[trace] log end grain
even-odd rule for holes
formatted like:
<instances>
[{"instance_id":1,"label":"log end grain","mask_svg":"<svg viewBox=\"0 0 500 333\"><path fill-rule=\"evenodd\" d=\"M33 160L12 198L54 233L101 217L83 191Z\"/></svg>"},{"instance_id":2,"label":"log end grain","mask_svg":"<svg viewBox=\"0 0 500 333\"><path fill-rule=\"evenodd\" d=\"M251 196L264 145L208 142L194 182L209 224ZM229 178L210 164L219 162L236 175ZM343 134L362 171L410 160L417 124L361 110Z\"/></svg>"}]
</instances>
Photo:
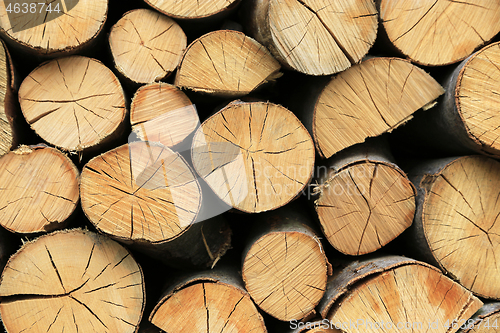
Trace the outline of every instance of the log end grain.
<instances>
[{"instance_id":1,"label":"log end grain","mask_svg":"<svg viewBox=\"0 0 500 333\"><path fill-rule=\"evenodd\" d=\"M17 150L9 153L0 158L0 182L2 186L0 190L0 217L1 225L11 231L19 233L35 233L64 228L66 220L76 208L79 198L79 173L76 167L67 156L56 149L42 146L30 147L22 146Z\"/></svg>"},{"instance_id":2,"label":"log end grain","mask_svg":"<svg viewBox=\"0 0 500 333\"><path fill-rule=\"evenodd\" d=\"M126 13L111 29L109 36L109 42L116 69L126 78L134 83L143 84L162 80L169 76L178 66L187 44L187 38L180 26L170 18L152 10L144 9L138 9Z\"/></svg>"},{"instance_id":3,"label":"log end grain","mask_svg":"<svg viewBox=\"0 0 500 333\"><path fill-rule=\"evenodd\" d=\"M175 1L149 0L144 0L152 7L166 15L179 19L196 19L207 18L224 12L229 10L238 4L240 0L200 0L195 2L187 0Z\"/></svg>"},{"instance_id":4,"label":"log end grain","mask_svg":"<svg viewBox=\"0 0 500 333\"><path fill-rule=\"evenodd\" d=\"M14 76L12 64L9 53L3 41L0 44L0 156L4 155L13 148L17 146L19 139L14 127L14 120L17 115L18 107L15 103L15 94L12 86L13 84L13 76Z\"/></svg>"}]
</instances>

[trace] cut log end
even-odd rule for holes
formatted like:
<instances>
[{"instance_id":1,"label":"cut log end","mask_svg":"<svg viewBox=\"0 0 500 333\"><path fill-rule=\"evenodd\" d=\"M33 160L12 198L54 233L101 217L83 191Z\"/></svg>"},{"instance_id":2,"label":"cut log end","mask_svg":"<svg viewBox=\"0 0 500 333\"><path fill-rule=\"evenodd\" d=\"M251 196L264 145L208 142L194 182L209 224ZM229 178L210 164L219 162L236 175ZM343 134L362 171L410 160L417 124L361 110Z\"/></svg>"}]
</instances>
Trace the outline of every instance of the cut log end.
<instances>
[{"instance_id":1,"label":"cut log end","mask_svg":"<svg viewBox=\"0 0 500 333\"><path fill-rule=\"evenodd\" d=\"M0 156L4 155L14 147L16 139L14 135L13 122L12 116L13 110L10 110L11 106L8 102L9 95L12 94L11 86L12 76L8 51L3 42L0 42Z\"/></svg>"},{"instance_id":2,"label":"cut log end","mask_svg":"<svg viewBox=\"0 0 500 333\"><path fill-rule=\"evenodd\" d=\"M55 60L44 63L37 68L22 82L19 92L19 99L22 111L29 125L41 138L65 151L79 151L96 147L112 139L118 133L119 126L124 122L126 111L124 93L118 80L112 72L101 63L96 60L80 56L72 56Z\"/></svg>"},{"instance_id":3,"label":"cut log end","mask_svg":"<svg viewBox=\"0 0 500 333\"><path fill-rule=\"evenodd\" d=\"M189 0L172 1L152 0L146 0L147 3L164 14L179 19L197 19L210 17L228 10L236 5L240 0L199 0L194 2Z\"/></svg>"},{"instance_id":4,"label":"cut log end","mask_svg":"<svg viewBox=\"0 0 500 333\"><path fill-rule=\"evenodd\" d=\"M316 103L313 118L313 131L318 151L321 155L328 158L337 152L354 144L363 142L368 137L374 137L394 129L409 120L414 112L431 102L444 93L443 88L429 75L419 68L404 60L396 58L374 58L365 61L345 71L334 77L321 93Z\"/></svg>"},{"instance_id":5,"label":"cut log end","mask_svg":"<svg viewBox=\"0 0 500 333\"><path fill-rule=\"evenodd\" d=\"M160 82L149 84L138 89L133 99L130 109L130 118L132 129L142 141L159 142L168 147L174 146L182 142L196 129L199 124L199 119L195 107L186 95L175 86Z\"/></svg>"},{"instance_id":6,"label":"cut log end","mask_svg":"<svg viewBox=\"0 0 500 333\"><path fill-rule=\"evenodd\" d=\"M166 16L148 9L138 9L126 13L112 28L109 37L110 47L117 70L131 81L140 84L160 81L170 75L178 66L187 44L187 38L179 25L174 21Z\"/></svg>"},{"instance_id":7,"label":"cut log end","mask_svg":"<svg viewBox=\"0 0 500 333\"><path fill-rule=\"evenodd\" d=\"M192 158L195 169L221 199L229 205L241 211L255 213L275 209L289 202L299 194L309 182L312 176L314 161L314 149L312 140L307 131L297 118L288 110L281 106L272 103L258 102L245 103L237 101L232 103L205 121L195 133L193 141Z\"/></svg>"},{"instance_id":8,"label":"cut log end","mask_svg":"<svg viewBox=\"0 0 500 333\"><path fill-rule=\"evenodd\" d=\"M500 273L499 261L500 255L500 225L498 218L500 211L498 201L500 194L499 188L495 184L500 183L500 162L479 155L456 159L437 174L424 176L420 184L426 191L422 218L423 228L432 253L439 264L464 286L479 296L496 299L500 299L500 294L496 282ZM469 266L470 261L477 263L474 267Z\"/></svg>"},{"instance_id":9,"label":"cut log end","mask_svg":"<svg viewBox=\"0 0 500 333\"><path fill-rule=\"evenodd\" d=\"M175 84L180 87L215 95L236 97L246 95L263 84L280 76L280 65L262 45L240 32L229 30L219 30L204 35L189 45L184 55L175 79Z\"/></svg>"},{"instance_id":10,"label":"cut log end","mask_svg":"<svg viewBox=\"0 0 500 333\"><path fill-rule=\"evenodd\" d=\"M261 317L248 294L230 285L218 282L200 281L182 288L160 302L151 315L150 320L156 326L167 332L198 332L203 333L229 331L242 332L251 332L263 333L267 332Z\"/></svg>"},{"instance_id":11,"label":"cut log end","mask_svg":"<svg viewBox=\"0 0 500 333\"><path fill-rule=\"evenodd\" d=\"M40 3L36 1L25 1L21 3L16 0L6 0L0 4L0 32L10 40L34 53L45 56L49 56L66 52L74 52L82 48L98 35L104 26L108 8L108 1L102 0L58 0L47 3Z\"/></svg>"},{"instance_id":12,"label":"cut log end","mask_svg":"<svg viewBox=\"0 0 500 333\"><path fill-rule=\"evenodd\" d=\"M69 158L54 148L44 147L23 147L0 158L0 167L3 171L0 176L2 187L0 191L0 217L1 225L11 231L21 233L34 233L63 228L67 219L76 208L79 197L79 173L76 167Z\"/></svg>"},{"instance_id":13,"label":"cut log end","mask_svg":"<svg viewBox=\"0 0 500 333\"><path fill-rule=\"evenodd\" d=\"M151 243L158 243L172 239L183 233L195 220L201 205L201 191L194 173L181 156L168 148L146 142L134 142L119 147L94 158L85 165L81 177L81 201L84 212L92 223L102 232L123 241L145 241Z\"/></svg>"},{"instance_id":14,"label":"cut log end","mask_svg":"<svg viewBox=\"0 0 500 333\"><path fill-rule=\"evenodd\" d=\"M9 332L37 331L42 332L90 332L94 331L107 332L135 332L142 316L144 305L144 283L141 269L126 249L105 237L90 232L79 230L70 230L46 235L24 245L8 262L2 274L0 285L0 312L3 323Z\"/></svg>"},{"instance_id":15,"label":"cut log end","mask_svg":"<svg viewBox=\"0 0 500 333\"><path fill-rule=\"evenodd\" d=\"M383 25L391 42L404 54L417 63L428 66L442 66L457 62L467 57L478 47L484 44L495 36L500 30L500 3L493 1L448 1L442 0L423 3L417 1L393 0L382 0L380 6L380 14Z\"/></svg>"},{"instance_id":16,"label":"cut log end","mask_svg":"<svg viewBox=\"0 0 500 333\"><path fill-rule=\"evenodd\" d=\"M315 202L315 208L322 226L323 231L330 244L342 253L352 255L362 255L378 250L399 235L412 224L415 208L415 192L411 183L401 170L388 164L367 161L359 163L348 166L344 169L331 175L328 180L319 186L319 197Z\"/></svg>"},{"instance_id":17,"label":"cut log end","mask_svg":"<svg viewBox=\"0 0 500 333\"><path fill-rule=\"evenodd\" d=\"M285 321L301 319L313 313L315 307L319 302L325 291L328 266L322 248L317 239L300 232L274 232L263 236L253 244L244 259L242 273L246 288L257 305L266 312L276 318Z\"/></svg>"},{"instance_id":18,"label":"cut log end","mask_svg":"<svg viewBox=\"0 0 500 333\"><path fill-rule=\"evenodd\" d=\"M486 47L475 54L468 60L460 72L455 92L456 104L457 110L464 124L470 138L485 149L492 150L498 155L500 155L500 144L497 140L500 135L500 121L495 110L498 110L500 106L500 89L498 85L500 78L500 43L495 43Z\"/></svg>"}]
</instances>

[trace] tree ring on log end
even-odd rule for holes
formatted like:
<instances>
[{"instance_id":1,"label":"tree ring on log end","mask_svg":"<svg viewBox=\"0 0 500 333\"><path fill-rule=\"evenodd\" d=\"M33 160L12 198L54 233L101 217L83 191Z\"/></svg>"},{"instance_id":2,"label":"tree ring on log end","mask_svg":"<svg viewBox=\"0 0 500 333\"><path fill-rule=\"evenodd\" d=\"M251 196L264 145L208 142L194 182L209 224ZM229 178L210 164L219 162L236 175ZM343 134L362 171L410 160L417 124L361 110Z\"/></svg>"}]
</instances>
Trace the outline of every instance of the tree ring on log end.
<instances>
[{"instance_id":1,"label":"tree ring on log end","mask_svg":"<svg viewBox=\"0 0 500 333\"><path fill-rule=\"evenodd\" d=\"M223 12L231 8L237 4L240 0L199 0L195 1L187 0L174 0L176 1L168 0L167 1L161 0L144 0L150 5L164 14L179 19L193 19L206 18Z\"/></svg>"},{"instance_id":2,"label":"tree ring on log end","mask_svg":"<svg viewBox=\"0 0 500 333\"><path fill-rule=\"evenodd\" d=\"M141 268L125 248L104 236L86 231L74 229L55 232L38 238L32 242L25 243L21 249L10 258L2 274L0 284L0 313L4 324L8 332L34 331L39 332L118 332L135 333L142 316L145 300L144 280Z\"/></svg>"},{"instance_id":3,"label":"tree ring on log end","mask_svg":"<svg viewBox=\"0 0 500 333\"><path fill-rule=\"evenodd\" d=\"M312 140L306 129L293 113L282 106L267 102L247 102L234 101L205 121L196 132L193 140L192 157L194 168L220 198L229 205L244 212L256 213L274 209L283 206L297 196L307 185L312 176L315 154Z\"/></svg>"},{"instance_id":4,"label":"tree ring on log end","mask_svg":"<svg viewBox=\"0 0 500 333\"><path fill-rule=\"evenodd\" d=\"M139 141L121 146L92 159L83 168L80 188L82 207L89 220L101 231L121 241L145 241L151 243L159 243L173 239L183 234L196 219L201 203L201 191L194 173L181 155L162 145Z\"/></svg>"}]
</instances>

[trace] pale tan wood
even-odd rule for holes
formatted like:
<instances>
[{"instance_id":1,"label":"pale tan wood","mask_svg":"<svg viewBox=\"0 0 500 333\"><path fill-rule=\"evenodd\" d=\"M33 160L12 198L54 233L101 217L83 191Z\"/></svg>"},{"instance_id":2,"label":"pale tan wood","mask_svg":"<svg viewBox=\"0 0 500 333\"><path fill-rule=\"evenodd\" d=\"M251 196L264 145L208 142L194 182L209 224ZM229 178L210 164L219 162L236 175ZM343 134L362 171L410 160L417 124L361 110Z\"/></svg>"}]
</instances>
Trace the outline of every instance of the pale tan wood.
<instances>
[{"instance_id":1,"label":"pale tan wood","mask_svg":"<svg viewBox=\"0 0 500 333\"><path fill-rule=\"evenodd\" d=\"M371 58L335 76L327 85L320 94L316 102L313 115L312 127L317 149L321 156L328 158L339 151L355 144L363 142L367 137L374 137L386 132L389 132L411 119L414 112L433 101L444 92L443 88L429 75L409 62L398 58Z\"/></svg>"},{"instance_id":2,"label":"pale tan wood","mask_svg":"<svg viewBox=\"0 0 500 333\"><path fill-rule=\"evenodd\" d=\"M16 102L15 89L15 74L9 52L4 42L0 41L0 157L18 145L20 140L18 130L15 125L16 118L20 112Z\"/></svg>"},{"instance_id":3,"label":"pale tan wood","mask_svg":"<svg viewBox=\"0 0 500 333\"><path fill-rule=\"evenodd\" d=\"M193 164L196 171L225 203L241 211L255 213L274 209L283 206L297 196L311 179L314 165L314 148L312 140L307 131L294 114L282 106L267 102L248 102L234 101L207 119L195 133L193 141L192 156Z\"/></svg>"},{"instance_id":4,"label":"pale tan wood","mask_svg":"<svg viewBox=\"0 0 500 333\"><path fill-rule=\"evenodd\" d=\"M27 76L22 83L19 90L19 99L22 111L26 120L31 127L41 138L65 151L78 152L96 148L110 142L118 136L123 129L126 112L124 94L119 81L113 73L98 60L80 56L70 56L49 61L42 64Z\"/></svg>"},{"instance_id":5,"label":"pale tan wood","mask_svg":"<svg viewBox=\"0 0 500 333\"><path fill-rule=\"evenodd\" d=\"M116 69L126 78L135 83L143 84L162 80L168 77L179 65L182 55L187 45L187 38L182 29L174 20L155 11L147 9L137 9L126 13L111 29L109 36L109 42Z\"/></svg>"},{"instance_id":6,"label":"pale tan wood","mask_svg":"<svg viewBox=\"0 0 500 333\"><path fill-rule=\"evenodd\" d=\"M144 281L141 269L126 249L108 238L88 231L73 229L48 234L25 244L8 262L1 276L0 289L0 313L7 332L135 332L141 319L145 301Z\"/></svg>"},{"instance_id":7,"label":"pale tan wood","mask_svg":"<svg viewBox=\"0 0 500 333\"><path fill-rule=\"evenodd\" d=\"M360 262L355 262L337 273L329 283L328 288L340 291L343 295L333 294L337 302L330 305L322 314L344 332L377 332L394 330L400 332L454 332L458 329L449 329L443 327L447 319L451 322L465 320L481 307L482 302L466 289L445 276L435 267L413 260L402 257L381 257L374 259L367 259ZM437 326L433 325L437 320ZM327 295L331 296L327 290Z\"/></svg>"},{"instance_id":8,"label":"pale tan wood","mask_svg":"<svg viewBox=\"0 0 500 333\"><path fill-rule=\"evenodd\" d=\"M500 271L499 263L500 253L500 225L498 218L500 214L499 189L497 185L500 181L500 162L482 156L464 156L464 157L439 160L418 167L416 176L412 179L418 190L416 217L414 223L416 230L421 234L413 237L416 241L412 243L429 260L434 261L454 279L477 295L487 298L500 299L500 293L497 282Z\"/></svg>"},{"instance_id":9,"label":"pale tan wood","mask_svg":"<svg viewBox=\"0 0 500 333\"><path fill-rule=\"evenodd\" d=\"M380 0L380 17L387 35L394 45L405 55L415 62L423 65L440 66L457 62L467 57L476 49L494 37L500 30L500 3L496 1L469 0L465 1L453 1L439 0L433 1L409 0Z\"/></svg>"},{"instance_id":10,"label":"pale tan wood","mask_svg":"<svg viewBox=\"0 0 500 333\"><path fill-rule=\"evenodd\" d=\"M499 301L494 303L486 303L477 311L473 317L469 319L464 322L455 323L462 328L457 332L462 333L485 333L495 331L497 331L500 326L500 305Z\"/></svg>"},{"instance_id":11,"label":"pale tan wood","mask_svg":"<svg viewBox=\"0 0 500 333\"><path fill-rule=\"evenodd\" d=\"M28 1L7 0L0 3L0 35L4 36L15 47L32 54L47 56L53 56L81 51L85 47L89 47L102 30L107 17L108 5L108 0L64 0L53 2L26 0ZM15 3L20 4L20 13L7 13L6 9L10 4L13 11ZM36 4L36 12L32 13L28 6L28 12L24 13L23 2L29 5ZM60 12L50 12L46 11L49 2L53 10L58 3ZM37 3L44 3L43 7Z\"/></svg>"},{"instance_id":12,"label":"pale tan wood","mask_svg":"<svg viewBox=\"0 0 500 333\"><path fill-rule=\"evenodd\" d=\"M174 239L186 231L195 220L201 205L201 191L196 178L193 172L182 156L166 147L146 142L133 142L121 146L95 157L86 164L82 172L80 190L82 206L85 214L98 230L119 240L152 243L159 243Z\"/></svg>"},{"instance_id":13,"label":"pale tan wood","mask_svg":"<svg viewBox=\"0 0 500 333\"><path fill-rule=\"evenodd\" d=\"M144 0L150 5L159 11L169 16L180 19L194 19L205 18L219 14L224 12L238 4L239 0L200 0L196 1L184 0Z\"/></svg>"},{"instance_id":14,"label":"pale tan wood","mask_svg":"<svg viewBox=\"0 0 500 333\"><path fill-rule=\"evenodd\" d=\"M143 141L158 142L166 146L171 147L183 142L199 125L199 119L195 106L185 94L181 90L174 86L166 83L159 82L149 84L139 88L134 95L130 108L130 120L133 132Z\"/></svg>"},{"instance_id":15,"label":"pale tan wood","mask_svg":"<svg viewBox=\"0 0 500 333\"><path fill-rule=\"evenodd\" d=\"M42 146L21 146L20 148L3 156L0 160L0 212L0 222L2 226L11 231L19 233L32 233L48 231L65 227L67 218L72 214L76 207L79 199L79 173L76 167L68 157L56 149Z\"/></svg>"},{"instance_id":16,"label":"pale tan wood","mask_svg":"<svg viewBox=\"0 0 500 333\"><path fill-rule=\"evenodd\" d=\"M247 14L251 16L250 21L250 28L253 36L271 50L274 56L285 66L303 73L313 75L328 75L342 71L361 61L373 44L377 35L378 15L374 1L370 0L339 0L335 1L323 0L257 0L250 3L251 8Z\"/></svg>"},{"instance_id":17,"label":"pale tan wood","mask_svg":"<svg viewBox=\"0 0 500 333\"><path fill-rule=\"evenodd\" d=\"M279 62L274 59L266 48L253 39L240 32L229 30L217 30L204 35L191 43L184 54L175 79L175 85L200 92L228 97L234 97L246 95L268 81L274 80L281 75Z\"/></svg>"}]
</instances>

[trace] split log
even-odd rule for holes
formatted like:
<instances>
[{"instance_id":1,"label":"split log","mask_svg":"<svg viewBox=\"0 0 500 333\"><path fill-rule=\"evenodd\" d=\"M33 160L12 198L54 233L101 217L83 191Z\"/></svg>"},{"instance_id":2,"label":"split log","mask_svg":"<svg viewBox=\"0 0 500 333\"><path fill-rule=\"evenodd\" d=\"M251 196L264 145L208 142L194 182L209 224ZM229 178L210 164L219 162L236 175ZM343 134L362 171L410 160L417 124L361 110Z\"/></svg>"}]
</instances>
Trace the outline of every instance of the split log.
<instances>
[{"instance_id":1,"label":"split log","mask_svg":"<svg viewBox=\"0 0 500 333\"><path fill-rule=\"evenodd\" d=\"M126 13L111 29L109 36L109 42L116 69L125 79L135 85L153 82L157 82L166 78L176 69L180 62L183 53L187 45L187 38L180 26L172 19L157 12L146 9L137 9Z\"/></svg>"},{"instance_id":2,"label":"split log","mask_svg":"<svg viewBox=\"0 0 500 333\"><path fill-rule=\"evenodd\" d=\"M412 259L396 256L385 256L374 259L367 259L353 262L343 269L337 272L328 283L326 293L318 308L322 316L330 321L331 326L347 333L354 332L375 332L395 330L399 332L424 332L451 333L456 332L457 328L453 329L444 328L446 322L467 320L481 307L482 302L464 288L445 276L435 267Z\"/></svg>"},{"instance_id":3,"label":"split log","mask_svg":"<svg viewBox=\"0 0 500 333\"><path fill-rule=\"evenodd\" d=\"M16 76L13 64L8 50L4 42L0 41L0 157L12 149L16 148L20 142L20 138L21 132L18 125L20 112L17 102L17 97Z\"/></svg>"},{"instance_id":4,"label":"split log","mask_svg":"<svg viewBox=\"0 0 500 333\"><path fill-rule=\"evenodd\" d=\"M331 267L324 253L322 246L316 233L311 227L311 221L302 207L296 208L288 206L259 216L260 224L255 224L251 231L243 253L242 275L246 289L256 304L264 311L277 319L285 321L298 320L315 314L315 308L323 296L325 289L328 275L331 275Z\"/></svg>"},{"instance_id":5,"label":"split log","mask_svg":"<svg viewBox=\"0 0 500 333\"><path fill-rule=\"evenodd\" d=\"M179 153L173 151L166 147L147 142L132 142L95 157L85 165L82 172L80 190L82 207L85 214L98 230L123 243L130 244L139 250L155 257L172 266L212 266L230 247L231 232L225 220L220 217L206 220L197 220L202 200L202 192L193 171Z\"/></svg>"},{"instance_id":6,"label":"split log","mask_svg":"<svg viewBox=\"0 0 500 333\"><path fill-rule=\"evenodd\" d=\"M182 143L187 143L190 136L199 125L199 118L195 107L190 100L181 90L174 86L166 83L159 82L149 84L139 88L134 95L130 108L130 120L132 127L132 131L143 141L158 142L168 147L176 146Z\"/></svg>"},{"instance_id":7,"label":"split log","mask_svg":"<svg viewBox=\"0 0 500 333\"><path fill-rule=\"evenodd\" d=\"M282 106L267 102L248 102L234 101L207 119L195 133L193 141L192 158L194 168L216 194L228 205L244 212L255 213L275 209L284 205L292 200L306 187L312 176L314 164L314 148L312 140L307 131L294 114Z\"/></svg>"},{"instance_id":8,"label":"split log","mask_svg":"<svg viewBox=\"0 0 500 333\"><path fill-rule=\"evenodd\" d=\"M164 1L160 0L145 0L147 4L166 15L179 19L192 20L213 17L219 18L229 14L238 4L240 0L201 0L195 2L188 0Z\"/></svg>"},{"instance_id":9,"label":"split log","mask_svg":"<svg viewBox=\"0 0 500 333\"><path fill-rule=\"evenodd\" d=\"M140 267L125 248L101 235L81 230L73 229L49 234L27 243L9 260L1 276L0 289L0 313L4 324L8 332L36 331L73 332L134 332L141 319L145 302L143 275Z\"/></svg>"},{"instance_id":10,"label":"split log","mask_svg":"<svg viewBox=\"0 0 500 333\"><path fill-rule=\"evenodd\" d=\"M374 137L386 132L389 132L411 119L414 112L433 101L444 92L441 86L429 75L409 62L398 58L371 58L335 76L326 86L319 95L315 104L310 104L308 109L302 111L304 124L313 133L319 155L328 158L339 151L355 144L363 142L367 137Z\"/></svg>"},{"instance_id":11,"label":"split log","mask_svg":"<svg viewBox=\"0 0 500 333\"><path fill-rule=\"evenodd\" d=\"M497 303L487 303L477 311L475 315L471 318L466 321L451 324L461 327L458 333L471 333L475 332L480 333L485 333L498 330L500 323L500 303L496 302Z\"/></svg>"},{"instance_id":12,"label":"split log","mask_svg":"<svg viewBox=\"0 0 500 333\"><path fill-rule=\"evenodd\" d=\"M381 248L398 236L411 225L415 211L415 188L402 170L393 162L393 158L388 149L384 149L384 142L376 141L370 141L346 149L327 160L318 170L322 170L316 186L313 191L314 206L324 234L332 246L342 253L350 255L360 255L373 252Z\"/></svg>"},{"instance_id":13,"label":"split log","mask_svg":"<svg viewBox=\"0 0 500 333\"><path fill-rule=\"evenodd\" d=\"M0 35L6 39L10 46L30 55L46 57L52 57L77 53L91 47L102 30L107 16L108 6L108 1L102 0L58 0L46 3L34 0L19 1L15 0L5 0L0 5Z\"/></svg>"},{"instance_id":14,"label":"split log","mask_svg":"<svg viewBox=\"0 0 500 333\"><path fill-rule=\"evenodd\" d=\"M124 129L124 121L126 113L124 93L118 79L110 70L97 60L80 56L73 56L45 62L38 67L28 76L24 79L19 90L19 99L22 111L29 125L42 139L64 151L77 152L94 150L102 147L119 138Z\"/></svg>"},{"instance_id":15,"label":"split log","mask_svg":"<svg viewBox=\"0 0 500 333\"><path fill-rule=\"evenodd\" d=\"M441 268L462 285L477 295L486 298L500 299L500 291L496 282L500 273L498 262L500 255L500 225L497 221L500 214L500 205L498 201L500 194L500 163L483 156L466 156L458 158L446 158L423 163L410 172L410 178L417 188L417 206L414 223L408 238L418 257ZM472 267L466 263L476 262Z\"/></svg>"},{"instance_id":16,"label":"split log","mask_svg":"<svg viewBox=\"0 0 500 333\"><path fill-rule=\"evenodd\" d=\"M149 321L166 332L198 332L202 333L217 332L252 332L263 333L267 332L263 319L242 284L240 277L236 274L236 270L224 267L215 270L198 272L171 283L149 317Z\"/></svg>"},{"instance_id":17,"label":"split log","mask_svg":"<svg viewBox=\"0 0 500 333\"><path fill-rule=\"evenodd\" d=\"M250 2L247 11L250 17L248 27L252 36L268 48L277 59L286 67L309 75L328 75L340 72L361 61L375 41L377 33L378 15L375 4L373 0L314 1L308 0L259 0Z\"/></svg>"},{"instance_id":18,"label":"split log","mask_svg":"<svg viewBox=\"0 0 500 333\"><path fill-rule=\"evenodd\" d=\"M175 79L175 85L181 88L186 88L196 91L218 96L236 98L247 94L268 81L272 81L281 76L279 63L273 58L266 48L253 39L240 32L229 30L219 30L205 34L191 43L184 54Z\"/></svg>"},{"instance_id":19,"label":"split log","mask_svg":"<svg viewBox=\"0 0 500 333\"><path fill-rule=\"evenodd\" d=\"M474 0L466 1L449 1L441 0L422 2L418 1L392 0L380 0L380 18L389 39L398 50L414 62L425 66L442 66L457 62L467 57L476 49L491 40L500 30L500 2Z\"/></svg>"},{"instance_id":20,"label":"split log","mask_svg":"<svg viewBox=\"0 0 500 333\"><path fill-rule=\"evenodd\" d=\"M290 323L290 328L289 333L342 333L342 331L336 328L326 319L322 319L318 318L318 319L302 322L298 322L292 321Z\"/></svg>"},{"instance_id":21,"label":"split log","mask_svg":"<svg viewBox=\"0 0 500 333\"><path fill-rule=\"evenodd\" d=\"M10 231L20 233L33 233L50 231L64 228L67 224L67 219L75 211L79 198L79 173L76 167L68 157L56 149L41 145L39 146L22 146L18 149L3 156L0 160L0 182L2 186L0 190L0 224Z\"/></svg>"}]
</instances>

